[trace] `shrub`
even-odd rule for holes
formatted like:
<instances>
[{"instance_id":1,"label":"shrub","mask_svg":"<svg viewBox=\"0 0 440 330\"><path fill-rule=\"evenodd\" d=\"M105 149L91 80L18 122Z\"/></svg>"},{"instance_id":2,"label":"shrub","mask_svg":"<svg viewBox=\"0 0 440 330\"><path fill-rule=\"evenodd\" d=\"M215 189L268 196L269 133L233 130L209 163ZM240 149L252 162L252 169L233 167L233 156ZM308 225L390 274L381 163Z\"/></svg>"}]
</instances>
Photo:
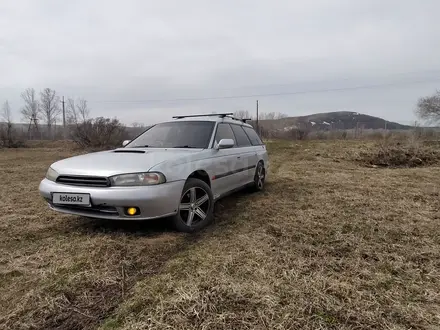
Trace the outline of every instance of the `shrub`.
<instances>
[{"instance_id":1,"label":"shrub","mask_svg":"<svg viewBox=\"0 0 440 330\"><path fill-rule=\"evenodd\" d=\"M121 143L125 136L125 127L117 118L112 119L108 118L99 117L97 118L85 120L84 122L75 124L71 129L70 136L80 146L84 148L90 148L103 149L116 147L121 145Z\"/></svg>"},{"instance_id":2,"label":"shrub","mask_svg":"<svg viewBox=\"0 0 440 330\"><path fill-rule=\"evenodd\" d=\"M25 141L24 137L19 134L15 128L14 130L12 123L4 123L0 124L0 147L9 148L14 148L25 147Z\"/></svg>"}]
</instances>

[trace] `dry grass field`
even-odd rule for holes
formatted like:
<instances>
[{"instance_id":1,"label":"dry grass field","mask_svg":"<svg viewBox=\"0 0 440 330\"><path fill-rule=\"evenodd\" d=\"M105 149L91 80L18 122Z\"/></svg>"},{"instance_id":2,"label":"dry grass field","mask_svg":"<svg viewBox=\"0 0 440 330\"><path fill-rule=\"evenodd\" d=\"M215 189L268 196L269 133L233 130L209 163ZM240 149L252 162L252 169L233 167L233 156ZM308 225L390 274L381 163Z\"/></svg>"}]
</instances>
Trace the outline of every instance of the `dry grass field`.
<instances>
[{"instance_id":1,"label":"dry grass field","mask_svg":"<svg viewBox=\"0 0 440 330\"><path fill-rule=\"evenodd\" d=\"M215 224L195 235L176 233L163 222L107 222L56 214L49 210L38 194L38 185L52 161L73 155L65 145L0 151L0 329L342 329L440 329L440 167L433 162L428 166L412 168L375 168L364 166L359 157L375 146L366 141L304 142L268 142L271 160L270 177L264 193L238 193L216 204Z\"/></svg>"}]
</instances>

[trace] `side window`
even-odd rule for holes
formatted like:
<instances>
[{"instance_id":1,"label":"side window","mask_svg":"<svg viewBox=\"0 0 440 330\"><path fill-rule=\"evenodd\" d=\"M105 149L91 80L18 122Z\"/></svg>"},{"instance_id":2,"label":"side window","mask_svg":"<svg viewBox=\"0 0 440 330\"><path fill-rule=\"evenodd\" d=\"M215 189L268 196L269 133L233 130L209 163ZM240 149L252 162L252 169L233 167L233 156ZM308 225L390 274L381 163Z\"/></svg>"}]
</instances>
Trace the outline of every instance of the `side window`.
<instances>
[{"instance_id":1,"label":"side window","mask_svg":"<svg viewBox=\"0 0 440 330\"><path fill-rule=\"evenodd\" d=\"M235 137L231 128L229 124L225 124L219 123L221 124L218 124L216 133L215 138L215 143L218 144L221 139L233 139L237 144Z\"/></svg>"},{"instance_id":2,"label":"side window","mask_svg":"<svg viewBox=\"0 0 440 330\"><path fill-rule=\"evenodd\" d=\"M248 136L250 140L252 145L256 146L257 145L263 145L263 143L259 136L258 135L255 131L255 130L249 127L243 127L244 130Z\"/></svg>"},{"instance_id":3,"label":"side window","mask_svg":"<svg viewBox=\"0 0 440 330\"><path fill-rule=\"evenodd\" d=\"M238 125L231 125L233 131L236 139L236 143L238 146L239 147L251 146L251 143L248 137L242 127Z\"/></svg>"}]
</instances>

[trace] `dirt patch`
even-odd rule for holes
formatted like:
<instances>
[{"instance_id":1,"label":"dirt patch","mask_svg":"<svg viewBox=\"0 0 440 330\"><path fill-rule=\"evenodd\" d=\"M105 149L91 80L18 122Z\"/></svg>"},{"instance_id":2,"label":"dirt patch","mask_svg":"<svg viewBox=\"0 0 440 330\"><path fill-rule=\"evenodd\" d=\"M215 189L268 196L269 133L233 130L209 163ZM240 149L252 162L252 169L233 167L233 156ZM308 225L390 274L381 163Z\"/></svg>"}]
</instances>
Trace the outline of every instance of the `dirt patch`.
<instances>
[{"instance_id":1,"label":"dirt patch","mask_svg":"<svg viewBox=\"0 0 440 330\"><path fill-rule=\"evenodd\" d=\"M120 287L117 283L106 285L103 283L84 283L90 288L80 294L73 292L65 291L58 298L56 303L57 309L45 317L41 325L41 329L92 329L104 318L111 312L121 299L121 291Z\"/></svg>"},{"instance_id":2,"label":"dirt patch","mask_svg":"<svg viewBox=\"0 0 440 330\"><path fill-rule=\"evenodd\" d=\"M378 145L372 148L357 152L355 160L367 166L378 167L401 168L410 168L428 166L440 164L440 147L424 145L420 146L410 146L403 144L396 144L394 145Z\"/></svg>"}]
</instances>

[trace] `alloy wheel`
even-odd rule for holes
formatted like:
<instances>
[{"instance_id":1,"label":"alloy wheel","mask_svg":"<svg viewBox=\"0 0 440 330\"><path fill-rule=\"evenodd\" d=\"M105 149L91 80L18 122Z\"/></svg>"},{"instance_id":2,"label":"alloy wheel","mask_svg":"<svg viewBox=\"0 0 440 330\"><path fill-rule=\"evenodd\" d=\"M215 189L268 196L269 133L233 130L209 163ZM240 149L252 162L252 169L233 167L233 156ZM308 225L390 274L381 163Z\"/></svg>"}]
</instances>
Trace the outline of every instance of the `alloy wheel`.
<instances>
[{"instance_id":1,"label":"alloy wheel","mask_svg":"<svg viewBox=\"0 0 440 330\"><path fill-rule=\"evenodd\" d=\"M191 187L183 194L180 203L179 210L180 216L183 221L186 225L190 227L195 225L205 220L207 216L208 212L210 208L210 199L208 194L203 188L199 187Z\"/></svg>"},{"instance_id":2,"label":"alloy wheel","mask_svg":"<svg viewBox=\"0 0 440 330\"><path fill-rule=\"evenodd\" d=\"M259 165L257 171L257 185L258 189L262 189L264 185L265 175L264 167L261 165Z\"/></svg>"}]
</instances>

